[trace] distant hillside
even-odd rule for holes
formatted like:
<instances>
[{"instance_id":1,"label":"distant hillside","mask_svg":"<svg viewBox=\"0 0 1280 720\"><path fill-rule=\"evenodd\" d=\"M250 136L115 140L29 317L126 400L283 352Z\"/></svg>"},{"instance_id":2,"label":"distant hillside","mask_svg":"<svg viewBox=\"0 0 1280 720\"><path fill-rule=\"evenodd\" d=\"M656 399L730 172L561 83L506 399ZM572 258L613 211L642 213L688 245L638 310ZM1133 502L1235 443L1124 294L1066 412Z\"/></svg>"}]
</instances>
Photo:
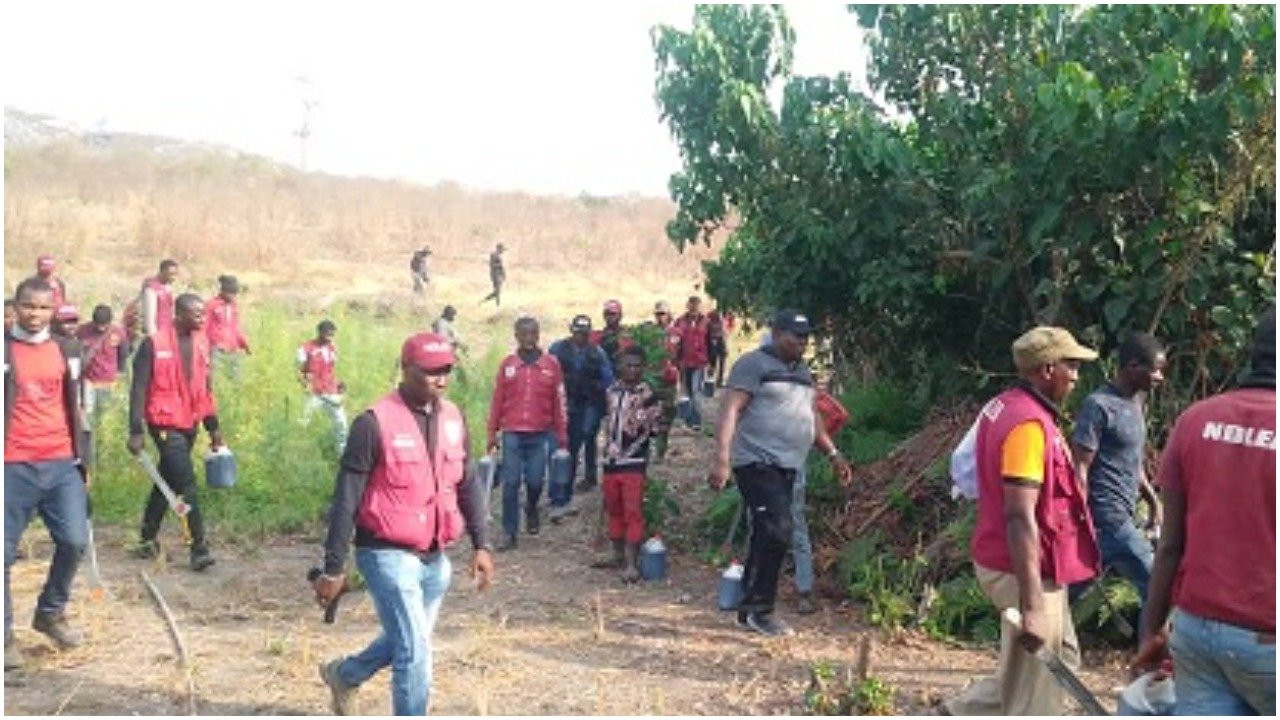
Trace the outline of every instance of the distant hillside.
<instances>
[{"instance_id":1,"label":"distant hillside","mask_svg":"<svg viewBox=\"0 0 1280 720\"><path fill-rule=\"evenodd\" d=\"M663 233L674 207L666 200L649 198L553 197L472 191L450 182L428 187L398 181L305 173L258 156L218 147L150 136L117 133L95 134L51 118L5 108L5 283L11 287L31 270L36 255L47 251L61 260L76 295L119 299L135 293L139 280L167 256L184 264L184 280L200 292L211 292L217 274L236 273L253 287L255 297L374 298L405 292L409 253L424 244L431 248L437 290L464 295L482 290L487 283L486 256L496 242L505 243L511 283L591 300L628 288L646 297L673 288L670 301L697 288L707 249L678 254Z\"/></svg>"}]
</instances>

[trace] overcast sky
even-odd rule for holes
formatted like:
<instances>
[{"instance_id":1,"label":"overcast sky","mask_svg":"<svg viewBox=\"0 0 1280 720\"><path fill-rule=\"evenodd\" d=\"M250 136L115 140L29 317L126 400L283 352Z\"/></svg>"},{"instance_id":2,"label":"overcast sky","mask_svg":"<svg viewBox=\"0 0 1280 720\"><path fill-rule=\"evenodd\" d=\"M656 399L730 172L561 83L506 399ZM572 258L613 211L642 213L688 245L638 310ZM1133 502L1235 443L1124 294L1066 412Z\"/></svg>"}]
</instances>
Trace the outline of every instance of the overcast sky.
<instances>
[{"instance_id":1,"label":"overcast sky","mask_svg":"<svg viewBox=\"0 0 1280 720\"><path fill-rule=\"evenodd\" d=\"M5 5L0 56L4 105L30 112L53 115L90 129L143 132L216 142L298 164L304 98L318 103L311 113L308 167L335 173L400 178L428 184L450 179L471 187L544 193L664 195L668 176L680 167L678 155L653 101L655 62L648 31L659 21L687 29L693 12L691 3L628 4L360 2L334 3L221 0L217 2L68 2L32 0ZM808 3L787 8L797 34L797 73L810 74L849 71L862 83L862 37L844 4Z\"/></svg>"}]
</instances>

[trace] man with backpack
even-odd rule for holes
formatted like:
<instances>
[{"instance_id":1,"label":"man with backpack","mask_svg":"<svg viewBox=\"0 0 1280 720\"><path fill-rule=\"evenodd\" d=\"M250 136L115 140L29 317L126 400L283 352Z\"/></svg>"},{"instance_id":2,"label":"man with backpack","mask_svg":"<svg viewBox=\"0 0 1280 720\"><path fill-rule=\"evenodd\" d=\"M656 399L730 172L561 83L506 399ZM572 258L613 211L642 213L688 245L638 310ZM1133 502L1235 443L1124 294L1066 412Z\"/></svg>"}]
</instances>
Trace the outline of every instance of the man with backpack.
<instances>
[{"instance_id":1,"label":"man with backpack","mask_svg":"<svg viewBox=\"0 0 1280 720\"><path fill-rule=\"evenodd\" d=\"M1098 573L1099 553L1084 494L1077 480L1067 441L1057 424L1064 418L1059 407L1077 383L1080 363L1098 358L1096 352L1079 344L1065 328L1041 326L1025 332L1011 346L1019 381L983 406L975 431L978 510L970 548L978 584L999 612L1014 607L1022 613L1022 627L1014 629L1003 623L998 674L975 683L945 705L952 715L1062 715L1063 690L1050 671L1029 652L1045 644L1069 665L1078 665L1080 655L1066 593L1070 584L1093 578Z\"/></svg>"},{"instance_id":2,"label":"man with backpack","mask_svg":"<svg viewBox=\"0 0 1280 720\"><path fill-rule=\"evenodd\" d=\"M179 264L175 260L167 259L160 262L157 276L144 280L138 303L138 313L140 329L143 335L154 336L158 331L172 328L174 320L175 304L173 286L179 271Z\"/></svg>"},{"instance_id":3,"label":"man with backpack","mask_svg":"<svg viewBox=\"0 0 1280 720\"><path fill-rule=\"evenodd\" d=\"M240 383L242 356L251 354L251 350L241 325L240 310L237 300L240 290L240 284L235 276L223 275L218 277L220 289L219 294L206 303L207 324L206 329L211 345L215 366L220 368L224 374L236 383Z\"/></svg>"},{"instance_id":4,"label":"man with backpack","mask_svg":"<svg viewBox=\"0 0 1280 720\"><path fill-rule=\"evenodd\" d=\"M577 315L570 324L571 335L552 344L549 351L559 362L564 378L568 417L570 468L568 482L564 484L554 483L550 489L551 512L550 517L553 523L558 523L570 510L579 456L583 456L583 476L578 491L592 490L598 484L597 451L597 438L604 411L605 392L614 382L613 365L603 349L590 343L591 321L587 315Z\"/></svg>"},{"instance_id":5,"label":"man with backpack","mask_svg":"<svg viewBox=\"0 0 1280 720\"><path fill-rule=\"evenodd\" d=\"M43 590L38 598L32 628L48 636L61 650L81 645L82 635L69 626L65 616L74 577L87 543L87 498L89 446L81 411L79 343L52 336L48 329L53 309L53 289L41 278L30 278L19 285L15 294L16 323L5 335L4 456L5 480L5 671L23 666L23 660L12 631L12 606L10 573L21 536L35 513L39 513L54 543L55 550Z\"/></svg>"}]
</instances>

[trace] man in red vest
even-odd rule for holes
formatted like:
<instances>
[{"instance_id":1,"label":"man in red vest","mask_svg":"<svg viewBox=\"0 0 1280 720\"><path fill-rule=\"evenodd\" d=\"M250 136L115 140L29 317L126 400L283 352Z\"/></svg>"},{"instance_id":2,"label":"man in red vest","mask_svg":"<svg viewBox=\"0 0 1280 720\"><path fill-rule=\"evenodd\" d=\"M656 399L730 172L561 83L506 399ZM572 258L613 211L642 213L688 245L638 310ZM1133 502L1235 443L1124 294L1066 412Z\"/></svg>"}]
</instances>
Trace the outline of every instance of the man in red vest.
<instances>
[{"instance_id":1,"label":"man in red vest","mask_svg":"<svg viewBox=\"0 0 1280 720\"><path fill-rule=\"evenodd\" d=\"M93 309L92 322L81 326L75 334L82 344L84 353L84 378L91 390L91 408L95 430L97 429L103 413L110 404L119 375L126 370L130 349L127 336L123 328L114 324L111 307L99 304Z\"/></svg>"},{"instance_id":2,"label":"man in red vest","mask_svg":"<svg viewBox=\"0 0 1280 720\"><path fill-rule=\"evenodd\" d=\"M68 302L67 288L64 280L55 274L56 263L53 257L48 255L41 255L36 262L37 277L45 281L52 288L55 310Z\"/></svg>"},{"instance_id":3,"label":"man in red vest","mask_svg":"<svg viewBox=\"0 0 1280 720\"><path fill-rule=\"evenodd\" d=\"M318 409L322 409L329 415L338 455L343 453L347 438L347 419L343 405L344 384L336 376L336 365L338 354L335 339L337 328L333 322L327 319L317 324L317 337L301 345L296 356L302 382L311 394L303 412L304 421Z\"/></svg>"},{"instance_id":4,"label":"man in red vest","mask_svg":"<svg viewBox=\"0 0 1280 720\"><path fill-rule=\"evenodd\" d=\"M504 535L498 551L515 550L519 518L519 497L522 480L526 488L525 524L527 533L537 535L540 528L538 504L552 446L568 449L567 401L562 368L555 356L539 348L540 327L536 319L526 316L518 319L513 327L518 349L500 363L495 381L488 419L487 451L493 455L501 446L501 468L503 491L502 520Z\"/></svg>"},{"instance_id":5,"label":"man in red vest","mask_svg":"<svg viewBox=\"0 0 1280 720\"><path fill-rule=\"evenodd\" d=\"M81 423L78 343L50 335L49 324L53 311L53 290L41 278L30 278L18 286L16 293L16 323L5 335L4 451L5 567L5 671L22 666L22 658L12 632L10 573L22 533L38 511L56 546L47 579L36 605L33 627L64 649L80 645L83 637L68 625L64 614L74 577L87 542L88 441Z\"/></svg>"},{"instance_id":6,"label":"man in red vest","mask_svg":"<svg viewBox=\"0 0 1280 720\"><path fill-rule=\"evenodd\" d=\"M158 452L160 474L175 493L179 494L190 508L187 517L191 537L190 564L193 570L203 571L215 563L208 547L198 498L195 472L191 458L199 424L204 426L214 450L222 445L210 370L210 346L204 331L204 302L195 294L182 294L176 299L174 325L142 341L134 358L130 411L130 432L127 448L134 455L142 452L144 430L150 433ZM139 545L134 550L135 556L146 559L155 557L161 552L157 538L168 504L160 488L153 487L144 512Z\"/></svg>"},{"instance_id":7,"label":"man in red vest","mask_svg":"<svg viewBox=\"0 0 1280 720\"><path fill-rule=\"evenodd\" d=\"M220 367L227 377L238 383L241 378L241 352L247 355L252 353L240 323L240 310L236 301L240 288L237 277L222 274L219 278L220 291L218 295L208 300L205 307L207 319L206 333L210 341L215 366Z\"/></svg>"},{"instance_id":8,"label":"man in red vest","mask_svg":"<svg viewBox=\"0 0 1280 720\"><path fill-rule=\"evenodd\" d=\"M179 268L177 261L167 258L159 264L158 273L155 277L144 280L139 300L140 325L142 333L147 336L153 336L158 332L172 327L174 320L174 296L172 286L177 277Z\"/></svg>"},{"instance_id":9,"label":"man in red vest","mask_svg":"<svg viewBox=\"0 0 1280 720\"><path fill-rule=\"evenodd\" d=\"M1021 610L1023 626L1017 630L1002 624L1000 661L997 676L976 682L946 704L953 715L1062 715L1063 691L1051 672L1028 651L1046 644L1069 664L1079 664L1079 649L1067 599L1068 586L1097 575L1100 555L1084 492L1077 480L1069 448L1058 424L1063 418L1060 405L1076 385L1080 362L1096 360L1097 352L1080 345L1066 329L1040 326L1025 333L1012 344L1012 356L1020 378L1015 385L988 402L979 416L977 440L978 510L971 548L978 583L999 612L1011 607Z\"/></svg>"},{"instance_id":10,"label":"man in red vest","mask_svg":"<svg viewBox=\"0 0 1280 720\"><path fill-rule=\"evenodd\" d=\"M431 634L453 571L445 549L466 532L474 550L469 573L482 591L490 584L494 570L487 538L487 498L469 460L469 435L464 414L444 397L456 356L447 337L424 332L406 339L401 350L401 380L399 387L356 418L341 464L332 501L322 574L314 582L315 595L322 606L333 602L344 589L347 550L354 531L356 564L365 581L382 625L382 634L360 653L321 664L320 675L332 693L332 709L335 715L357 715L356 692L363 683L389 664L392 669L391 689L393 709L396 715L424 715L428 711L432 668Z\"/></svg>"},{"instance_id":11,"label":"man in red vest","mask_svg":"<svg viewBox=\"0 0 1280 720\"><path fill-rule=\"evenodd\" d=\"M1164 450L1158 478L1164 509L1164 521L1149 586L1145 622L1146 641L1135 663L1139 669L1154 669L1172 653L1179 715L1276 715L1275 645L1276 609L1276 318L1274 309L1263 316L1252 347L1250 369L1238 388L1191 405L1177 420ZM1165 628L1171 612L1171 630Z\"/></svg>"}]
</instances>

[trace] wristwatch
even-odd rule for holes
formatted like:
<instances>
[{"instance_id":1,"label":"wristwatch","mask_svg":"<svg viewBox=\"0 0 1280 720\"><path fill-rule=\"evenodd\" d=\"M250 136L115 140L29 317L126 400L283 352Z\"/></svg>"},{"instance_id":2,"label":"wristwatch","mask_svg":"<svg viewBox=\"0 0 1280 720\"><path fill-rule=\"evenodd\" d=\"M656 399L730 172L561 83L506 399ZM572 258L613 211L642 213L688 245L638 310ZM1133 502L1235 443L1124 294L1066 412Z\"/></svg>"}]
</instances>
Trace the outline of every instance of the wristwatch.
<instances>
[{"instance_id":1,"label":"wristwatch","mask_svg":"<svg viewBox=\"0 0 1280 720\"><path fill-rule=\"evenodd\" d=\"M829 459L833 460L837 459L841 457L841 453L837 447L833 445L831 450L826 454Z\"/></svg>"}]
</instances>

